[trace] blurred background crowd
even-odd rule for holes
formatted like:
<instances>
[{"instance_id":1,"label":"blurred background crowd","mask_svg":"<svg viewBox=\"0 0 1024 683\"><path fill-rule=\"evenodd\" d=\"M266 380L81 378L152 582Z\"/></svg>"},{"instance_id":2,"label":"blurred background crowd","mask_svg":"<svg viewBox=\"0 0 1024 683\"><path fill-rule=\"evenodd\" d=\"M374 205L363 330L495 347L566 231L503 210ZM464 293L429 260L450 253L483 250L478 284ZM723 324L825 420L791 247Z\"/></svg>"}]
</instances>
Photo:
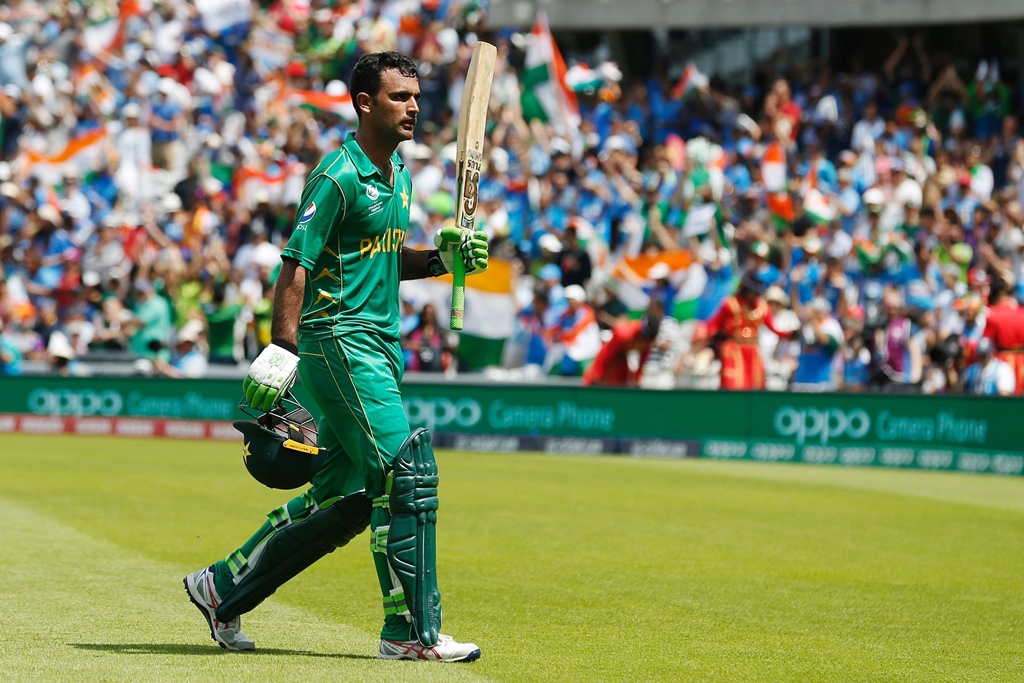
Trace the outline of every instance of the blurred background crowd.
<instances>
[{"instance_id":1,"label":"blurred background crowd","mask_svg":"<svg viewBox=\"0 0 1024 683\"><path fill-rule=\"evenodd\" d=\"M131 372L190 378L240 372L268 341L273 284L307 172L355 127L345 81L362 53L394 48L415 57L423 93L416 140L399 148L415 184L408 246L427 248L433 233L453 212L455 126L466 68L477 38L497 43L500 55L491 98L488 164L480 186L481 217L496 265L487 275L506 300L476 311L479 329L461 337L448 331L444 292L429 282L403 284L403 328L408 372L485 372L494 377L580 376L588 384L823 390L1003 393L1024 392L1024 329L1016 303L1024 294L1024 143L1018 128L1024 93L1017 71L994 55L968 60L911 30L873 48L883 66L838 72L825 60L789 58L783 49L761 61L753 79L730 81L700 71L685 55L652 47L651 67L641 73L619 68L604 44L559 51L541 18L531 33L489 27L487 3L452 0L328 1L12 0L0 6L0 374Z\"/></svg>"}]
</instances>

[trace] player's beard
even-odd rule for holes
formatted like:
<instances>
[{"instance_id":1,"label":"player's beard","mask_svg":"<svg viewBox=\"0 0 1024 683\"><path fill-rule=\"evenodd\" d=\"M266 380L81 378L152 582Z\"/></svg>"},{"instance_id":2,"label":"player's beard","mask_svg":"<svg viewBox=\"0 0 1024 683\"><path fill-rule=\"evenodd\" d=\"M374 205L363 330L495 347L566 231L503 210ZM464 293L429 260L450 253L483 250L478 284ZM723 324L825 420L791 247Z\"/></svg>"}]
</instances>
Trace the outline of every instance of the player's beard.
<instances>
[{"instance_id":1,"label":"player's beard","mask_svg":"<svg viewBox=\"0 0 1024 683\"><path fill-rule=\"evenodd\" d=\"M393 151L400 143L413 138L416 118L408 116L405 112L390 113L386 120L375 120L373 126L375 136L380 143ZM407 128L404 124L410 117L413 121L412 128Z\"/></svg>"}]
</instances>

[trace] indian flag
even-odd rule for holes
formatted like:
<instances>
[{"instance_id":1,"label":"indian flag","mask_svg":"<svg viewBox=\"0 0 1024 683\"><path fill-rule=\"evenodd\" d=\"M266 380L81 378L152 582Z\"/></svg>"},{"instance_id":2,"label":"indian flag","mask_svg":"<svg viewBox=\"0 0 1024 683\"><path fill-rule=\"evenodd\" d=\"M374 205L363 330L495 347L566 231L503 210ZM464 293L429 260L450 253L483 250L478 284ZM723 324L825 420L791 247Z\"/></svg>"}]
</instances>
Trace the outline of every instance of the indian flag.
<instances>
[{"instance_id":1,"label":"indian flag","mask_svg":"<svg viewBox=\"0 0 1024 683\"><path fill-rule=\"evenodd\" d=\"M575 93L581 93L594 92L600 89L604 82L604 78L601 73L591 68L583 62L568 69L565 78L565 84Z\"/></svg>"},{"instance_id":2,"label":"indian flag","mask_svg":"<svg viewBox=\"0 0 1024 683\"><path fill-rule=\"evenodd\" d=\"M683 73L670 92L670 99L675 100L682 99L698 88L704 87L708 84L708 80L706 76L700 72L694 64L691 62L686 65Z\"/></svg>"},{"instance_id":3,"label":"indian flag","mask_svg":"<svg viewBox=\"0 0 1024 683\"><path fill-rule=\"evenodd\" d=\"M514 333L517 310L513 289L514 278L511 263L491 258L486 272L466 277L464 330L460 334L458 355L468 369L472 370L501 365L506 340ZM451 274L438 278L402 282L401 289L402 297L412 299L418 310L426 303L432 303L437 311L439 324L446 329L449 325L452 283Z\"/></svg>"},{"instance_id":4,"label":"indian flag","mask_svg":"<svg viewBox=\"0 0 1024 683\"><path fill-rule=\"evenodd\" d=\"M142 13L137 0L122 0L119 4L116 14L86 26L82 32L83 46L86 52L94 55L103 52L108 52L121 46L123 42L125 33L125 25L130 17Z\"/></svg>"},{"instance_id":5,"label":"indian flag","mask_svg":"<svg viewBox=\"0 0 1024 683\"><path fill-rule=\"evenodd\" d=\"M686 320L694 318L696 314L697 302L704 290L707 280L706 272L700 263L695 261L688 251L680 250L671 252L664 252L656 256L642 255L623 259L615 265L611 273L613 278L618 281L617 295L622 303L629 309L631 317L638 318L645 312L650 298L642 289L648 282L650 270L657 265L663 264L669 268L668 280L676 289L676 293L673 310L664 312L668 316L680 320Z\"/></svg>"},{"instance_id":6,"label":"indian flag","mask_svg":"<svg viewBox=\"0 0 1024 683\"><path fill-rule=\"evenodd\" d=\"M107 132L103 129L97 129L80 134L71 140L61 151L51 155L29 150L24 153L24 164L32 175L47 184L58 184L66 174L81 177L90 172L97 157L102 153L107 140Z\"/></svg>"},{"instance_id":7,"label":"indian flag","mask_svg":"<svg viewBox=\"0 0 1024 683\"><path fill-rule=\"evenodd\" d=\"M803 205L805 213L812 221L821 224L828 224L835 218L837 213L836 208L830 198L826 196L816 188L811 188L804 194Z\"/></svg>"},{"instance_id":8,"label":"indian flag","mask_svg":"<svg viewBox=\"0 0 1024 683\"><path fill-rule=\"evenodd\" d=\"M350 93L346 92L339 94L330 94L319 91L291 89L287 92L286 99L287 103L292 106L303 106L336 114L348 121L353 122L357 120L357 116Z\"/></svg>"},{"instance_id":9,"label":"indian flag","mask_svg":"<svg viewBox=\"0 0 1024 683\"><path fill-rule=\"evenodd\" d=\"M523 89L521 101L524 118L528 120L538 119L550 123L560 135L566 135L578 129L581 119L575 94L566 84L567 68L549 29L545 12L539 12L532 31L524 60L524 67L521 77Z\"/></svg>"},{"instance_id":10,"label":"indian flag","mask_svg":"<svg viewBox=\"0 0 1024 683\"><path fill-rule=\"evenodd\" d=\"M582 306L579 312L578 318L571 328L563 331L559 340L564 345L565 355L575 361L580 362L591 360L596 356L601 347L600 330L594 311L590 306Z\"/></svg>"},{"instance_id":11,"label":"indian flag","mask_svg":"<svg viewBox=\"0 0 1024 683\"><path fill-rule=\"evenodd\" d=\"M779 141L773 141L766 149L761 166L762 182L767 193L779 193L786 191L787 181L786 158L784 147Z\"/></svg>"},{"instance_id":12,"label":"indian flag","mask_svg":"<svg viewBox=\"0 0 1024 683\"><path fill-rule=\"evenodd\" d=\"M264 193L271 204L283 204L291 200L298 202L300 198L305 177L305 165L296 163L272 173L254 167L242 167L235 173L232 182L236 195L242 203L250 208L255 208L259 196Z\"/></svg>"},{"instance_id":13,"label":"indian flag","mask_svg":"<svg viewBox=\"0 0 1024 683\"><path fill-rule=\"evenodd\" d=\"M792 198L787 192L772 193L767 195L766 204L772 219L778 226L784 228L795 221L795 209Z\"/></svg>"},{"instance_id":14,"label":"indian flag","mask_svg":"<svg viewBox=\"0 0 1024 683\"><path fill-rule=\"evenodd\" d=\"M101 112L108 115L113 113L116 108L116 102L113 90L94 63L88 63L83 66L76 75L72 77L72 83L75 89L76 96L80 99L95 101Z\"/></svg>"}]
</instances>

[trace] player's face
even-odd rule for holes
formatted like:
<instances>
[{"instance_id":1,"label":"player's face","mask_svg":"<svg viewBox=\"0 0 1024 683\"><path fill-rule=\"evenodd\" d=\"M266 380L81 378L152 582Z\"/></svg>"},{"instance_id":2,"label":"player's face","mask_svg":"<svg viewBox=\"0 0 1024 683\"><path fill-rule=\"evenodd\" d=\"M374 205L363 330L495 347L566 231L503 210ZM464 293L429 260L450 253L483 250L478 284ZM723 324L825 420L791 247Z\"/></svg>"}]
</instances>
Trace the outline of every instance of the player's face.
<instances>
[{"instance_id":1,"label":"player's face","mask_svg":"<svg viewBox=\"0 0 1024 683\"><path fill-rule=\"evenodd\" d=\"M403 76L396 70L387 70L382 75L381 88L371 107L370 113L374 122L374 126L380 133L394 135L399 141L412 139L419 110L420 87L417 78Z\"/></svg>"}]
</instances>

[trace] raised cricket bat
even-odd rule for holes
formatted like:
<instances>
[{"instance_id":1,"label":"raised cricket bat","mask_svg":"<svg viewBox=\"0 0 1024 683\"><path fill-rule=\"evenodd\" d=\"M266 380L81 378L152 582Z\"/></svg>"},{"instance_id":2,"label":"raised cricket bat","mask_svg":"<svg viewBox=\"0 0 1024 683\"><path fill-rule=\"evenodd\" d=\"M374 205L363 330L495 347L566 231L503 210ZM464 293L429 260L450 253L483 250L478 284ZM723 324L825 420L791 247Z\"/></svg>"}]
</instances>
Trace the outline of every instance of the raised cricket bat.
<instances>
[{"instance_id":1,"label":"raised cricket bat","mask_svg":"<svg viewBox=\"0 0 1024 683\"><path fill-rule=\"evenodd\" d=\"M474 229L478 204L478 185L482 170L487 110L496 59L496 46L479 41L475 47L467 74L457 129L456 224L458 228L471 233ZM465 267L461 258L454 258L453 284L450 326L452 330L462 330L464 321L465 287Z\"/></svg>"}]
</instances>

